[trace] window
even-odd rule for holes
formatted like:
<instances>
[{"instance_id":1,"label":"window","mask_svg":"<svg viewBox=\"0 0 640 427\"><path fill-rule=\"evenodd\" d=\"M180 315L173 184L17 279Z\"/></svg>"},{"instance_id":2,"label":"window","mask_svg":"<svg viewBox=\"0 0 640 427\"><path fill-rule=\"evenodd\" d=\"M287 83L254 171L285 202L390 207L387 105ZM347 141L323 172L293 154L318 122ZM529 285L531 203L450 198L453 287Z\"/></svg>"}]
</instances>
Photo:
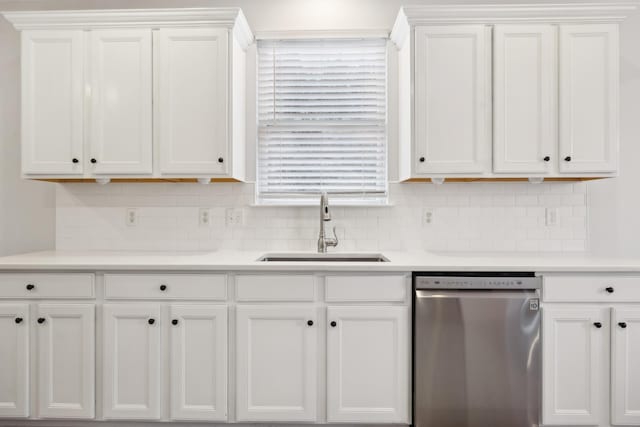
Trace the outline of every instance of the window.
<instances>
[{"instance_id":1,"label":"window","mask_svg":"<svg viewBox=\"0 0 640 427\"><path fill-rule=\"evenodd\" d=\"M312 40L263 40L258 42L258 138L256 195L258 204L316 204L320 192L329 192L332 203L370 205L387 203L386 39L318 39Z\"/></svg>"}]
</instances>

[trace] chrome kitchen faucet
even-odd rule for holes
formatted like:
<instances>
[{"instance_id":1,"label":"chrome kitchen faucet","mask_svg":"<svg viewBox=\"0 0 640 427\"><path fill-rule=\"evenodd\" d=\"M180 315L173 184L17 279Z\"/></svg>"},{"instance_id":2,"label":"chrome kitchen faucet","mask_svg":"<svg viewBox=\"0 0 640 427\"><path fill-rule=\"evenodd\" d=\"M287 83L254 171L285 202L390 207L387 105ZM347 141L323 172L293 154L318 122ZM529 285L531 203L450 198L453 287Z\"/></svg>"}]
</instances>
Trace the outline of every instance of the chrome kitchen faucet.
<instances>
[{"instance_id":1,"label":"chrome kitchen faucet","mask_svg":"<svg viewBox=\"0 0 640 427\"><path fill-rule=\"evenodd\" d=\"M327 238L325 235L325 222L331 221L331 214L329 209L328 200L328 196L326 192L322 192L320 199L320 226L318 242L318 253L326 253L328 246L336 247L338 244L338 239L336 233L336 229L334 225L333 229L334 238Z\"/></svg>"}]
</instances>

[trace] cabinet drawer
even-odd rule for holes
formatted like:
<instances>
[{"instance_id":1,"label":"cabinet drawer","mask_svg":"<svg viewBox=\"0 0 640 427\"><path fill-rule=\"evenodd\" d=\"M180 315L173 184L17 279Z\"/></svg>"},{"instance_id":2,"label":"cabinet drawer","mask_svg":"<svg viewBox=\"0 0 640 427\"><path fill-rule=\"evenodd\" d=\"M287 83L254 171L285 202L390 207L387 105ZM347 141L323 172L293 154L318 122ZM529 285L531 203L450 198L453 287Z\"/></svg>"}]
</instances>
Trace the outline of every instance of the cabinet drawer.
<instances>
[{"instance_id":1,"label":"cabinet drawer","mask_svg":"<svg viewBox=\"0 0 640 427\"><path fill-rule=\"evenodd\" d=\"M227 275L193 274L105 274L105 298L110 299L192 299L227 300Z\"/></svg>"},{"instance_id":2,"label":"cabinet drawer","mask_svg":"<svg viewBox=\"0 0 640 427\"><path fill-rule=\"evenodd\" d=\"M302 302L315 300L315 277L311 275L241 275L236 277L236 297L237 301L298 301Z\"/></svg>"},{"instance_id":3,"label":"cabinet drawer","mask_svg":"<svg viewBox=\"0 0 640 427\"><path fill-rule=\"evenodd\" d=\"M555 302L640 302L640 276L628 276L624 277L589 275L584 275L580 276L544 276L543 285L543 300Z\"/></svg>"},{"instance_id":4,"label":"cabinet drawer","mask_svg":"<svg viewBox=\"0 0 640 427\"><path fill-rule=\"evenodd\" d=\"M8 274L0 274L0 298L94 298L94 274L85 273L68 273L64 274L52 273L12 273Z\"/></svg>"},{"instance_id":5,"label":"cabinet drawer","mask_svg":"<svg viewBox=\"0 0 640 427\"><path fill-rule=\"evenodd\" d=\"M401 302L405 301L408 283L407 277L402 275L394 276L386 276L382 275L370 276L348 276L327 276L325 294L326 301L351 301L374 302L381 301L393 302L397 301Z\"/></svg>"}]
</instances>

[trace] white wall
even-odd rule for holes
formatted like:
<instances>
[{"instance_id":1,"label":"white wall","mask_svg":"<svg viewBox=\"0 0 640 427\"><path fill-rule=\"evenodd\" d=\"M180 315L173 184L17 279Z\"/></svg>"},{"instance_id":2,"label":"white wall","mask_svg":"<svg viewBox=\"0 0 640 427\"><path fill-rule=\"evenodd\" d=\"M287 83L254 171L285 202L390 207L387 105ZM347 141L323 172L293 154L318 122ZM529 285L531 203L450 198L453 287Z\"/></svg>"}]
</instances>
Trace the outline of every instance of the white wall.
<instances>
[{"instance_id":1,"label":"white wall","mask_svg":"<svg viewBox=\"0 0 640 427\"><path fill-rule=\"evenodd\" d=\"M53 248L55 244L55 185L47 183L25 181L20 179L20 149L19 140L20 136L19 115L20 92L19 81L19 35L8 22L0 19L0 256L17 253Z\"/></svg>"},{"instance_id":2,"label":"white wall","mask_svg":"<svg viewBox=\"0 0 640 427\"><path fill-rule=\"evenodd\" d=\"M407 229L408 246L413 245L411 236L432 241L424 245L431 249L473 250L581 250L588 246L593 251L640 256L640 220L636 210L640 205L637 194L640 170L634 163L640 156L640 91L640 50L636 48L640 35L640 15L636 15L622 25L622 85L621 176L617 179L573 185L553 184L538 187L525 184L448 184L435 190L426 185L392 186L392 200L403 200L400 209L390 208L375 214L376 225L371 232L392 232L395 225L412 224L419 229L414 233ZM201 204L214 208L218 215L227 207L243 206L250 202L251 185L215 184L208 189L193 186L161 185L101 188L95 185L67 185L58 187L57 247L67 249L82 248L88 245L80 243L88 228L105 226L108 230L119 230L112 249L141 247L163 249L155 244L159 231L142 227L122 230L125 208L134 206L124 195L135 194L137 199L165 212L167 220L153 220L170 225L156 229L174 230L162 239L169 247L188 249L226 247L218 242L250 249L253 244L261 248L274 237L266 232L260 240L250 234L262 226L251 218L284 218L281 235L292 234L298 242L290 246L308 245L313 238L311 231L290 231L316 227L313 213L296 209L270 210L266 208L248 208L246 231L233 232L224 227L217 232L208 230L206 239L200 239L200 229L185 231L179 224L193 224L195 211ZM318 29L390 29L401 4L424 3L420 1L386 0L33 0L14 1L0 0L0 10L230 6L242 7L254 31ZM426 232L421 225L421 211L430 207L441 209L446 220ZM557 206L564 215L559 228L545 228L543 210L549 206ZM383 248L384 236L372 240L363 231L351 244L359 248ZM344 208L333 215L336 223L343 222L345 233L359 224L350 220L358 211ZM513 223L522 211L535 217L530 226L502 227L501 222ZM239 187L242 197L235 201L227 199L221 205L213 195L234 193ZM496 218L492 226L475 209L484 206L484 214ZM17 45L9 45L3 56L16 56ZM477 0L466 3L512 3L515 1ZM15 77L2 77L1 85L15 85ZM91 227L69 227L75 218ZM189 193L197 196L185 205L177 200L188 200ZM517 200L526 201L532 206L518 206ZM448 0L437 3L464 3L464 1ZM288 246L286 237L277 247ZM394 154L394 141L390 140L391 150ZM491 244L481 245L484 238ZM184 238L185 232L194 239ZM244 243L230 243L239 239Z\"/></svg>"}]
</instances>

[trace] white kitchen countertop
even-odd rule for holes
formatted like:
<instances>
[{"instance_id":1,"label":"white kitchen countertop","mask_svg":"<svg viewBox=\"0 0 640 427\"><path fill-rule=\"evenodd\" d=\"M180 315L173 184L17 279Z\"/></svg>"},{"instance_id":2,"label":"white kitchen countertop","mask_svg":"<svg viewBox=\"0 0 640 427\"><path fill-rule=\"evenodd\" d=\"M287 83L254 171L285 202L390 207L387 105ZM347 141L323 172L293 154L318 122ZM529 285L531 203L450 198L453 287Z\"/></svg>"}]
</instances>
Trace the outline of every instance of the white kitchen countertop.
<instances>
[{"instance_id":1,"label":"white kitchen countertop","mask_svg":"<svg viewBox=\"0 0 640 427\"><path fill-rule=\"evenodd\" d=\"M90 252L44 251L4 257L0 257L0 270L78 270L87 271L124 270L224 271L367 271L390 272L433 271L521 271L544 272L640 272L640 259L599 257L586 254L551 254L547 255L535 254L487 253L483 254L411 252L381 252L390 262L346 263L342 262L258 262L258 258L266 253L278 253L274 252L231 251L201 252Z\"/></svg>"}]
</instances>

